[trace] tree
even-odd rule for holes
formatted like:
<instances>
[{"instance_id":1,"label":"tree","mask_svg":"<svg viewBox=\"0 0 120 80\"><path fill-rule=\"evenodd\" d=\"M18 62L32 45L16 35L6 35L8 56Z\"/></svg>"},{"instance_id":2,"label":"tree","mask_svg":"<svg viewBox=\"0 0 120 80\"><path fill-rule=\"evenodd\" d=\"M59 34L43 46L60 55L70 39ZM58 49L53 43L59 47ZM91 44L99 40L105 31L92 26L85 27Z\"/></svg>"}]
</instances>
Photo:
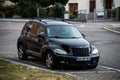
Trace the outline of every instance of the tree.
<instances>
[{"instance_id":1,"label":"tree","mask_svg":"<svg viewBox=\"0 0 120 80\"><path fill-rule=\"evenodd\" d=\"M63 18L64 12L65 10L64 5L63 5L60 3L55 3L53 9L53 17Z\"/></svg>"},{"instance_id":2,"label":"tree","mask_svg":"<svg viewBox=\"0 0 120 80\"><path fill-rule=\"evenodd\" d=\"M19 1L20 0L10 0L10 1L15 3L15 16L16 14L16 6Z\"/></svg>"},{"instance_id":3,"label":"tree","mask_svg":"<svg viewBox=\"0 0 120 80\"><path fill-rule=\"evenodd\" d=\"M40 6L45 7L56 3L60 3L64 5L67 4L68 0L29 0L27 1L32 1L32 2L36 1ZM11 0L9 1L16 3L20 3L18 2L22 0L20 0Z\"/></svg>"},{"instance_id":4,"label":"tree","mask_svg":"<svg viewBox=\"0 0 120 80\"><path fill-rule=\"evenodd\" d=\"M69 0L54 0L57 2L55 3L60 3L64 5L66 5L68 1Z\"/></svg>"},{"instance_id":5,"label":"tree","mask_svg":"<svg viewBox=\"0 0 120 80\"><path fill-rule=\"evenodd\" d=\"M41 0L36 0L36 1L39 5L43 7L48 7L46 6L52 5L56 3L60 3L64 5L67 4L68 0L43 0L45 1Z\"/></svg>"},{"instance_id":6,"label":"tree","mask_svg":"<svg viewBox=\"0 0 120 80\"><path fill-rule=\"evenodd\" d=\"M17 14L22 16L23 17L35 17L38 15L35 15L40 13L36 11L39 11L39 7L47 7L51 5L55 5L57 3L61 3L59 4L64 5L69 1L67 0L9 0L11 1L15 3L16 3L17 6L15 6L15 10L17 13ZM61 9L59 10L63 11L63 9ZM53 9L56 10L57 8ZM58 8L59 8L59 6L57 6Z\"/></svg>"},{"instance_id":7,"label":"tree","mask_svg":"<svg viewBox=\"0 0 120 80\"><path fill-rule=\"evenodd\" d=\"M19 0L18 5L18 14L22 16L23 17L30 17L28 18L32 17L36 17L37 12L36 11L36 4L34 0Z\"/></svg>"},{"instance_id":8,"label":"tree","mask_svg":"<svg viewBox=\"0 0 120 80\"><path fill-rule=\"evenodd\" d=\"M19 2L19 0L10 0L10 1L15 3Z\"/></svg>"}]
</instances>

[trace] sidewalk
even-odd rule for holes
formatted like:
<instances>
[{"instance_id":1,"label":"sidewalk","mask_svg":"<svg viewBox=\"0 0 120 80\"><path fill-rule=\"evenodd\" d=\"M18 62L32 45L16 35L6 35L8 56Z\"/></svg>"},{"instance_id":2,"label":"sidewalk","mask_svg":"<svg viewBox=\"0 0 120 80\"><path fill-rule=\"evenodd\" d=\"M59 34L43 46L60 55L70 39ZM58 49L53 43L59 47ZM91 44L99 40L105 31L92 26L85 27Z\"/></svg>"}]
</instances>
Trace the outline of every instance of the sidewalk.
<instances>
[{"instance_id":1,"label":"sidewalk","mask_svg":"<svg viewBox=\"0 0 120 80\"><path fill-rule=\"evenodd\" d=\"M18 19L6 18L0 18L0 22L26 22L30 20L31 19Z\"/></svg>"}]
</instances>

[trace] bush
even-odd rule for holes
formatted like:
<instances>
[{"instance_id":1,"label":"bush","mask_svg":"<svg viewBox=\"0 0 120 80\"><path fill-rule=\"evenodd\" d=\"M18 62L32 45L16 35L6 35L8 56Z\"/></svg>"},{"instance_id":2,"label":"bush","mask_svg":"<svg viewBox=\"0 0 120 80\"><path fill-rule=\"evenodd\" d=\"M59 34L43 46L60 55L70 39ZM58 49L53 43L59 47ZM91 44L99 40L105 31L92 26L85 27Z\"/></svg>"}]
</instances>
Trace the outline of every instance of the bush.
<instances>
[{"instance_id":1,"label":"bush","mask_svg":"<svg viewBox=\"0 0 120 80\"><path fill-rule=\"evenodd\" d=\"M65 10L64 6L63 5L59 3L55 3L54 8L53 6L53 10L54 14L53 12L53 17L63 18Z\"/></svg>"},{"instance_id":2,"label":"bush","mask_svg":"<svg viewBox=\"0 0 120 80\"><path fill-rule=\"evenodd\" d=\"M40 9L39 13L40 12L39 14L41 18L51 17L62 18L63 18L65 10L63 5L59 3L55 3L55 4L48 7L43 7L45 8L40 7L39 11Z\"/></svg>"},{"instance_id":3,"label":"bush","mask_svg":"<svg viewBox=\"0 0 120 80\"><path fill-rule=\"evenodd\" d=\"M5 13L5 17L7 17L8 18L13 16L15 12L14 6L0 6L0 11L4 12Z\"/></svg>"},{"instance_id":4,"label":"bush","mask_svg":"<svg viewBox=\"0 0 120 80\"><path fill-rule=\"evenodd\" d=\"M35 2L31 0L32 1L26 0L19 0L19 2L16 7L16 11L17 15L21 15L21 16L26 18L35 17L37 16L37 10Z\"/></svg>"},{"instance_id":5,"label":"bush","mask_svg":"<svg viewBox=\"0 0 120 80\"><path fill-rule=\"evenodd\" d=\"M41 6L39 9L39 15L42 19L43 18L47 16L47 12L45 8L44 10Z\"/></svg>"},{"instance_id":6,"label":"bush","mask_svg":"<svg viewBox=\"0 0 120 80\"><path fill-rule=\"evenodd\" d=\"M75 17L75 15L71 13L69 13L70 15L70 19L74 19Z\"/></svg>"},{"instance_id":7,"label":"bush","mask_svg":"<svg viewBox=\"0 0 120 80\"><path fill-rule=\"evenodd\" d=\"M6 6L5 9L5 17L11 17L15 14L15 10L13 6Z\"/></svg>"}]
</instances>

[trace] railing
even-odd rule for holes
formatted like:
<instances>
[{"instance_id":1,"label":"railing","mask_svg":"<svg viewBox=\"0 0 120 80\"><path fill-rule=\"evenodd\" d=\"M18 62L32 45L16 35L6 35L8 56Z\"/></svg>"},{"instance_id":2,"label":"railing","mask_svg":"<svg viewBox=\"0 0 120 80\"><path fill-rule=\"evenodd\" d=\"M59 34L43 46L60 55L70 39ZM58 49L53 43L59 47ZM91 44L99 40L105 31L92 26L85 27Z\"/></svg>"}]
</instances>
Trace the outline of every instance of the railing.
<instances>
[{"instance_id":1,"label":"railing","mask_svg":"<svg viewBox=\"0 0 120 80\"><path fill-rule=\"evenodd\" d=\"M116 8L116 10L110 9L100 10L96 10L95 8L94 13L94 21L101 21L101 20L105 21L109 21L118 20L118 15L117 17L118 13L117 15L118 11Z\"/></svg>"}]
</instances>

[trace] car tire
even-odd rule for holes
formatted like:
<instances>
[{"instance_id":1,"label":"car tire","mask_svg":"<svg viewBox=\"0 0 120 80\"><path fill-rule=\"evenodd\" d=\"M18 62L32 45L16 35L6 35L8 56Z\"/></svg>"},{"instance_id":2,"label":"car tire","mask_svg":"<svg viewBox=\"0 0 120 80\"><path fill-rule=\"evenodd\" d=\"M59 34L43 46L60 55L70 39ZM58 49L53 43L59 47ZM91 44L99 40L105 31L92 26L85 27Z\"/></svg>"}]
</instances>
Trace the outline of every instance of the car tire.
<instances>
[{"instance_id":1,"label":"car tire","mask_svg":"<svg viewBox=\"0 0 120 80\"><path fill-rule=\"evenodd\" d=\"M27 60L28 56L25 52L25 48L21 43L18 47L18 58L21 60Z\"/></svg>"},{"instance_id":2,"label":"car tire","mask_svg":"<svg viewBox=\"0 0 120 80\"><path fill-rule=\"evenodd\" d=\"M55 62L55 58L53 53L52 52L48 52L48 54L46 56L46 64L47 68L52 69L52 70L55 69L55 64L56 66Z\"/></svg>"}]
</instances>

